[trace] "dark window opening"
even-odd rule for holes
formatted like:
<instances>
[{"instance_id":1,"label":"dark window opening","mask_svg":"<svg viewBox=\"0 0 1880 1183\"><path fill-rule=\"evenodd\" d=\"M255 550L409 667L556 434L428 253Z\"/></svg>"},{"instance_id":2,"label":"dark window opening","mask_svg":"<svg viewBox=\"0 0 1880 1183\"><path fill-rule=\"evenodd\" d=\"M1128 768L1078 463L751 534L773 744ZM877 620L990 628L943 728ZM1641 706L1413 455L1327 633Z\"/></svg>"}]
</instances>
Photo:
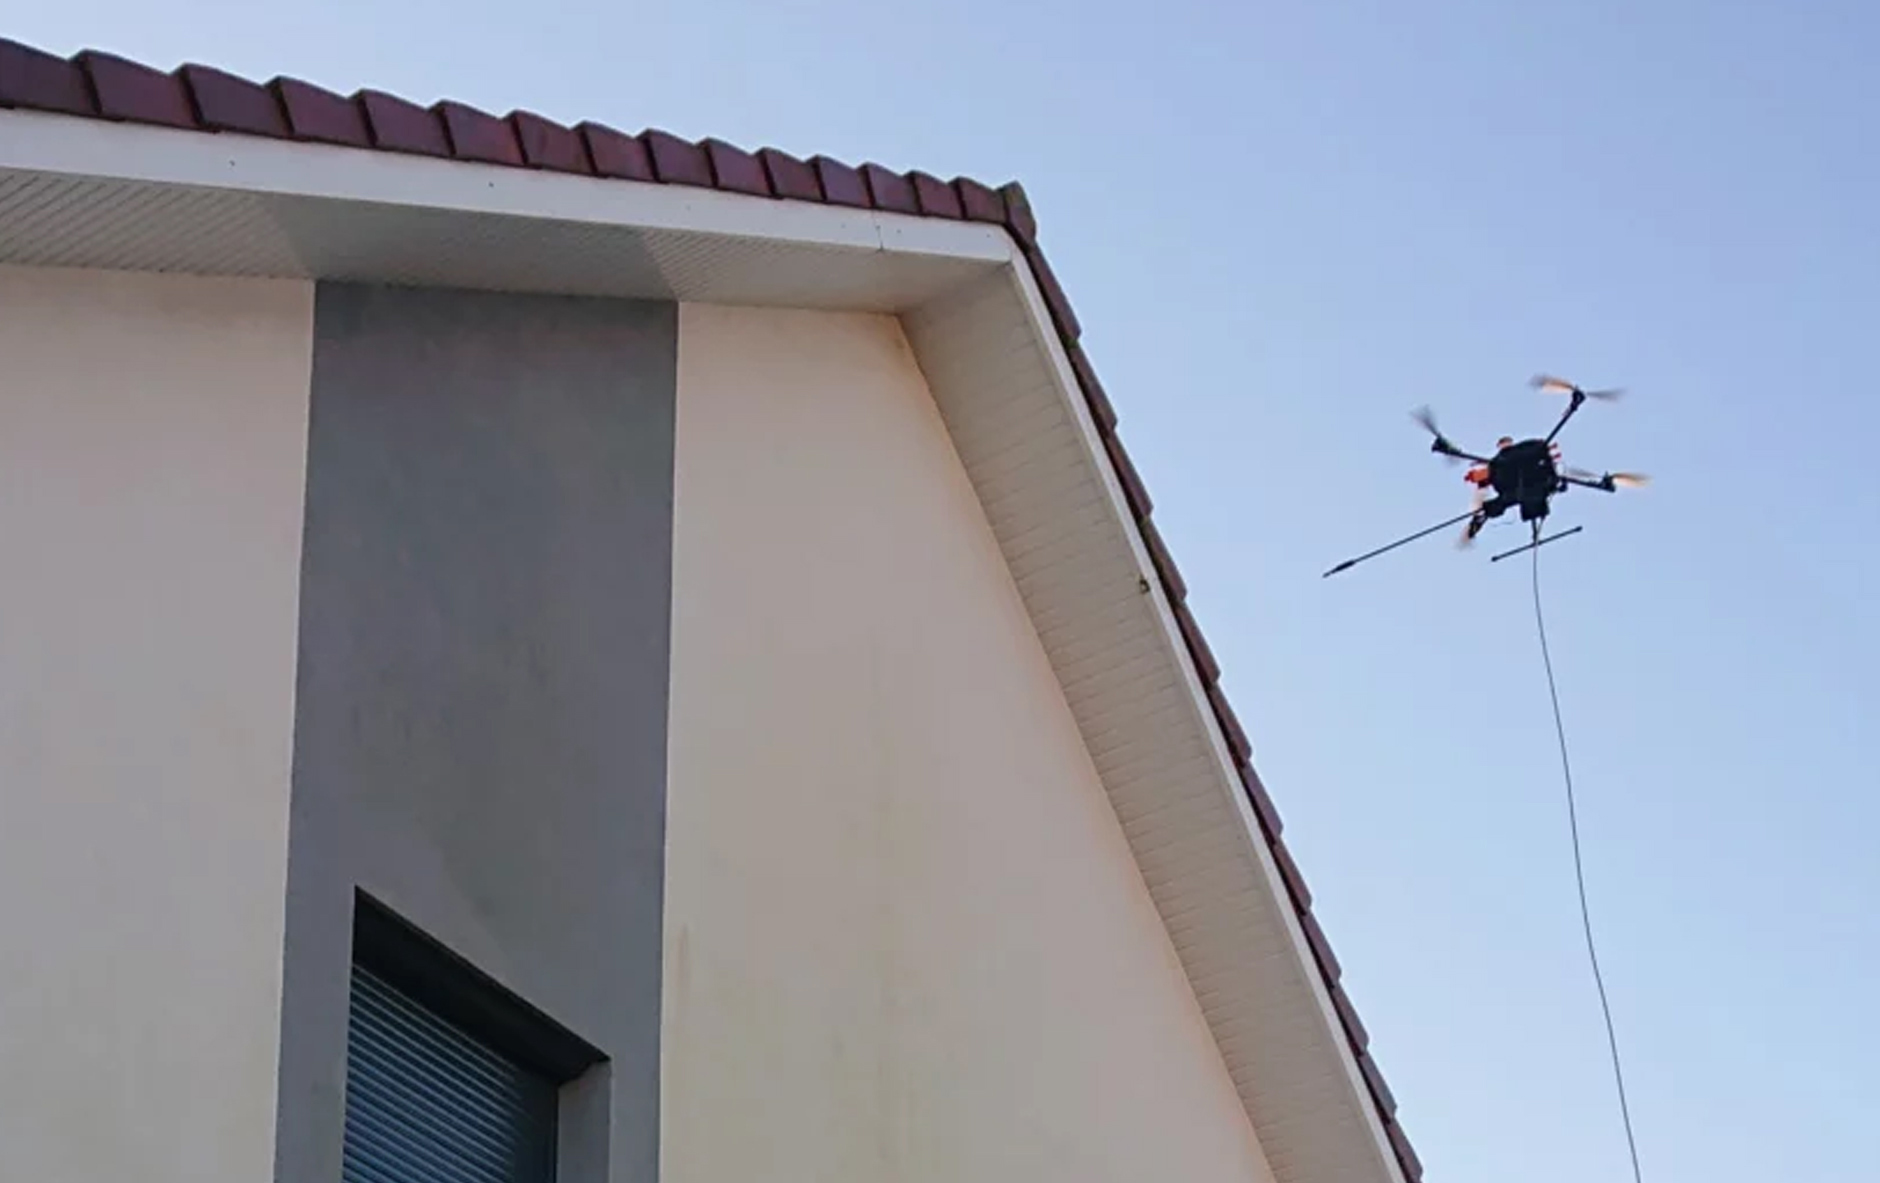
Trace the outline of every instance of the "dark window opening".
<instances>
[{"instance_id":1,"label":"dark window opening","mask_svg":"<svg viewBox=\"0 0 1880 1183\"><path fill-rule=\"evenodd\" d=\"M449 951L362 894L356 908L348 1040L342 1183L554 1183L560 1086L602 1059L600 1053Z\"/></svg>"}]
</instances>

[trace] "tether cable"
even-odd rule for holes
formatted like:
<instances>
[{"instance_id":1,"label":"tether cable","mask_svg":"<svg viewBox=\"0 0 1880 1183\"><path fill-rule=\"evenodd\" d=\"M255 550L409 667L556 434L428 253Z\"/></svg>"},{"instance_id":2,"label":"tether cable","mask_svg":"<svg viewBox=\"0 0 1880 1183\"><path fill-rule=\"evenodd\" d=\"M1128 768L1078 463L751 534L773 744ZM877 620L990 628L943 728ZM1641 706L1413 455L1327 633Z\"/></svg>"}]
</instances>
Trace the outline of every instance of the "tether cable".
<instances>
[{"instance_id":1,"label":"tether cable","mask_svg":"<svg viewBox=\"0 0 1880 1183\"><path fill-rule=\"evenodd\" d=\"M1532 578L1535 619L1548 685L1558 743L1569 818L1573 859L1586 947L1603 1015L1618 1098L1635 1183L1642 1183L1642 1174L1626 1090L1622 1061L1611 1010L1600 967L1587 896L1577 813L1577 806L1568 745L1548 643L1540 589L1539 553L1537 547L1533 553Z\"/></svg>"}]
</instances>

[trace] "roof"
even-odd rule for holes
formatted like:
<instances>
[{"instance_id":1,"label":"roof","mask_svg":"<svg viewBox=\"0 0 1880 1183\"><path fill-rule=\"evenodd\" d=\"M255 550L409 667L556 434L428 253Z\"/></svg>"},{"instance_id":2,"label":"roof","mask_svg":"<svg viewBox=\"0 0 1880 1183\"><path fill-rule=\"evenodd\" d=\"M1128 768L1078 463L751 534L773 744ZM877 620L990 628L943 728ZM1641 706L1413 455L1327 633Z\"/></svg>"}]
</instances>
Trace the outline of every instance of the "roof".
<instances>
[{"instance_id":1,"label":"roof","mask_svg":"<svg viewBox=\"0 0 1880 1183\"><path fill-rule=\"evenodd\" d=\"M500 117L451 100L424 106L372 89L343 96L291 77L258 82L192 63L167 72L107 53L87 50L67 59L0 38L0 107L211 133L231 133L663 185L689 186L782 201L807 202L1002 226L1029 265L1169 602L1264 837L1402 1172L1411 1181L1422 1179L1422 1166L1396 1118L1396 1103L1370 1053L1368 1035L1341 982L1342 969L1313 911L1311 894L1284 841L1282 820L1253 766L1248 736L1220 687L1221 670L1188 604L1186 583L1153 521L1153 500L1118 435L1118 416L1080 343L1082 327L1039 246L1037 224L1023 188L1015 182L994 187L965 177L943 180L922 171L899 173L869 162L856 167L821 156L803 160L772 148L748 151L715 139L693 142L656 129L632 135L592 121L569 127L524 110Z\"/></svg>"}]
</instances>

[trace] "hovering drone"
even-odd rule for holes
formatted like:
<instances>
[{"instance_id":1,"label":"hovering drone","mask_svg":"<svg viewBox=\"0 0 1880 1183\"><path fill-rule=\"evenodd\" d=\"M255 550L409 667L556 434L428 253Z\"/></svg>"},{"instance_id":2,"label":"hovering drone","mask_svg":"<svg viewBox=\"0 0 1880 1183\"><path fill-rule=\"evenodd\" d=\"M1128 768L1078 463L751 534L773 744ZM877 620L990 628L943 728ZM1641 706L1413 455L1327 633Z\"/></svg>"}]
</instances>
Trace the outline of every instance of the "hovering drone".
<instances>
[{"instance_id":1,"label":"hovering drone","mask_svg":"<svg viewBox=\"0 0 1880 1183\"><path fill-rule=\"evenodd\" d=\"M1649 479L1637 473L1607 472L1599 475L1562 465L1556 439L1566 424L1588 400L1613 401L1624 392L1616 389L1588 391L1560 378L1541 374L1530 385L1546 393L1567 395L1570 403L1555 426L1545 437L1520 440L1502 436L1492 458L1464 452L1443 435L1429 409L1421 409L1412 416L1433 436L1431 450L1452 463L1470 461L1464 480L1475 487L1474 503L1468 512L1341 563L1324 573L1327 578L1361 562L1462 522L1461 546L1470 546L1487 522L1515 509L1521 521L1531 524L1530 542L1490 558L1495 562L1580 532L1580 525L1543 537L1541 532L1555 495L1575 486L1609 492L1642 485Z\"/></svg>"}]
</instances>

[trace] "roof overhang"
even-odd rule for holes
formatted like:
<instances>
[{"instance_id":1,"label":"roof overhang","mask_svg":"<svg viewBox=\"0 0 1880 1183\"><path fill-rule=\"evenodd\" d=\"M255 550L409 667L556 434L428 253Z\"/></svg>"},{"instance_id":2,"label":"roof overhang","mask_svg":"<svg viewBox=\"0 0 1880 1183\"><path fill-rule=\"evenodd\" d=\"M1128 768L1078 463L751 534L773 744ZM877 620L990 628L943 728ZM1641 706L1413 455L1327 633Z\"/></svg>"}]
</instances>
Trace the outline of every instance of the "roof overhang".
<instances>
[{"instance_id":1,"label":"roof overhang","mask_svg":"<svg viewBox=\"0 0 1880 1183\"><path fill-rule=\"evenodd\" d=\"M742 196L706 189L602 179L236 135L201 133L33 112L0 110L0 261L32 265L361 280L506 290L901 312L1012 264L1011 239L997 226Z\"/></svg>"},{"instance_id":2,"label":"roof overhang","mask_svg":"<svg viewBox=\"0 0 1880 1183\"><path fill-rule=\"evenodd\" d=\"M1277 1177L1283 1183L1405 1183L1404 1162L1414 1163L1298 874L1279 838L1279 823L1250 768L1248 744L1218 688L1218 672L1183 602L1186 591L1148 521L1147 499L1081 369L1060 331L1066 314L1051 279L1003 226L237 135L216 134L0 109L0 263L262 277L298 277L882 312L899 315L1079 724L1182 965Z\"/></svg>"}]
</instances>

